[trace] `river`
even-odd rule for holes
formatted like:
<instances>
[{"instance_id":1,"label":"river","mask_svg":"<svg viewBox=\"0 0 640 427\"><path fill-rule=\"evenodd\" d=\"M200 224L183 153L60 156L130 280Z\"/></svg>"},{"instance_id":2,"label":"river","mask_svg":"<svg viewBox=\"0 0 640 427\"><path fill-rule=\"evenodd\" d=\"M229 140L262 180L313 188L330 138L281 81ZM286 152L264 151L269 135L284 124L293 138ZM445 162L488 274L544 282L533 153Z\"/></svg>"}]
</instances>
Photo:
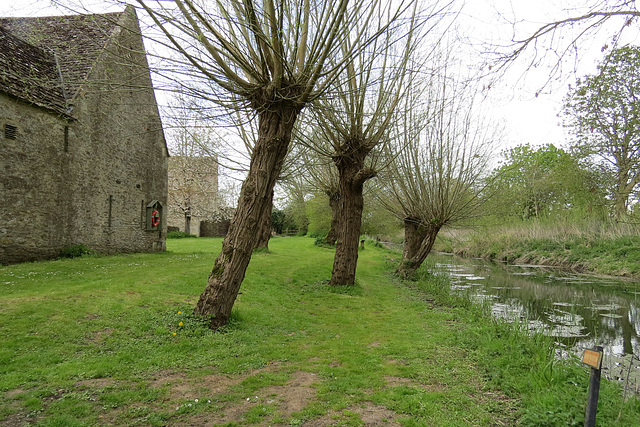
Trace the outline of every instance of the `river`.
<instances>
[{"instance_id":1,"label":"river","mask_svg":"<svg viewBox=\"0 0 640 427\"><path fill-rule=\"evenodd\" d=\"M538 266L496 264L477 259L466 259L444 254L430 254L428 264L438 274L447 274L450 278L452 290L467 294L477 303L488 304L494 316L512 321L518 321L532 331L537 331L552 336L558 344L558 354L563 357L570 353L581 355L583 350L600 344L604 349L603 374L608 378L623 382L628 389L638 393L640 381L640 283L576 274L562 270Z\"/></svg>"}]
</instances>

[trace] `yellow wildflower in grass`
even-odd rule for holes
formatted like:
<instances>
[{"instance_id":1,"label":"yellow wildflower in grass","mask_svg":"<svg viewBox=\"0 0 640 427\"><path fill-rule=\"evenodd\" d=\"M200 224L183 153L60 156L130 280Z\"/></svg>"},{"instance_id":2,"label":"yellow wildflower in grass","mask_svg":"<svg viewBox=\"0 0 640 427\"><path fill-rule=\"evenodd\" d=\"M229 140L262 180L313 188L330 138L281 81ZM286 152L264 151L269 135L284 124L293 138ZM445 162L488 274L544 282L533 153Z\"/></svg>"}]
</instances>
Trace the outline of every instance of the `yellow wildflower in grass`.
<instances>
[{"instance_id":1,"label":"yellow wildflower in grass","mask_svg":"<svg viewBox=\"0 0 640 427\"><path fill-rule=\"evenodd\" d=\"M179 326L183 326L183 322L179 322Z\"/></svg>"},{"instance_id":2,"label":"yellow wildflower in grass","mask_svg":"<svg viewBox=\"0 0 640 427\"><path fill-rule=\"evenodd\" d=\"M178 311L178 314L181 314L181 311Z\"/></svg>"},{"instance_id":3,"label":"yellow wildflower in grass","mask_svg":"<svg viewBox=\"0 0 640 427\"><path fill-rule=\"evenodd\" d=\"M178 334L175 332L173 332L173 336L176 336Z\"/></svg>"}]
</instances>

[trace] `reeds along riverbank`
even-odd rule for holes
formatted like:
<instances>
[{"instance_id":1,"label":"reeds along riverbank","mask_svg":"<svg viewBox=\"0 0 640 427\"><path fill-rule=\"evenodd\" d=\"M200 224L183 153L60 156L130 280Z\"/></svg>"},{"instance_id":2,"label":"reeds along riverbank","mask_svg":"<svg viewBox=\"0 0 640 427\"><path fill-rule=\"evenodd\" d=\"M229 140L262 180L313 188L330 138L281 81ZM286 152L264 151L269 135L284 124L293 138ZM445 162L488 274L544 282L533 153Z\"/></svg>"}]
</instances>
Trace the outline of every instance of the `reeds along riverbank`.
<instances>
[{"instance_id":1,"label":"reeds along riverbank","mask_svg":"<svg viewBox=\"0 0 640 427\"><path fill-rule=\"evenodd\" d=\"M635 278L640 278L640 225L633 224L575 223L530 222L526 223L477 227L472 229L443 231L437 249L467 257L477 257L511 263L546 265L568 268L576 271Z\"/></svg>"}]
</instances>

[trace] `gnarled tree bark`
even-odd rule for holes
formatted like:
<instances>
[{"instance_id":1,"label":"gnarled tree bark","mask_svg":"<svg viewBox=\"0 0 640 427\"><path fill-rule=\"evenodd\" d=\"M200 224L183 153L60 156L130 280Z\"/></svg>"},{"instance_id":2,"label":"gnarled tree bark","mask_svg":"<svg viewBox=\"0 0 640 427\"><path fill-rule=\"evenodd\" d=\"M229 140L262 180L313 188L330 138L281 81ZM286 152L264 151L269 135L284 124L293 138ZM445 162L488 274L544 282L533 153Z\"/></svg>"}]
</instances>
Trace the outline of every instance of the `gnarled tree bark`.
<instances>
[{"instance_id":1,"label":"gnarled tree bark","mask_svg":"<svg viewBox=\"0 0 640 427\"><path fill-rule=\"evenodd\" d=\"M268 250L268 246L270 239L273 226L272 209L273 211L273 199L274 193L272 190L269 203L270 207L268 211L268 215L265 215L262 223L260 227L258 232L258 236L255 249L263 249Z\"/></svg>"},{"instance_id":2,"label":"gnarled tree bark","mask_svg":"<svg viewBox=\"0 0 640 427\"><path fill-rule=\"evenodd\" d=\"M301 109L297 104L282 102L277 109L267 109L259 111L259 137L256 141L248 175L242 186L237 209L223 243L221 251L209 276L207 285L194 310L195 314L210 317L210 327L215 330L226 324L230 317L232 308L238 293L257 240L257 235L267 215L271 215L273 188L278 177L291 140L291 135L297 116Z\"/></svg>"},{"instance_id":3,"label":"gnarled tree bark","mask_svg":"<svg viewBox=\"0 0 640 427\"><path fill-rule=\"evenodd\" d=\"M351 285L355 284L355 279L358 255L358 246L361 228L361 221L364 202L363 192L364 182L376 175L372 169L364 167L365 160L370 150L366 149L360 151L352 150L351 155L338 156L334 158L339 174L341 199L339 204L336 249L330 285L335 286Z\"/></svg>"},{"instance_id":4,"label":"gnarled tree bark","mask_svg":"<svg viewBox=\"0 0 640 427\"><path fill-rule=\"evenodd\" d=\"M326 244L332 245L336 244L337 237L338 233L340 209L341 195L339 191L327 191L326 193L329 198L329 203L331 211L331 222L330 229L327 235L324 240L325 245Z\"/></svg>"},{"instance_id":5,"label":"gnarled tree bark","mask_svg":"<svg viewBox=\"0 0 640 427\"><path fill-rule=\"evenodd\" d=\"M407 221L405 221L405 248L403 252L403 259L396 271L402 278L409 279L414 277L416 271L422 264L433 248L437 235L442 226L436 223L421 224L417 224L413 221L409 221L409 227L407 228ZM407 241L410 244L407 246Z\"/></svg>"}]
</instances>

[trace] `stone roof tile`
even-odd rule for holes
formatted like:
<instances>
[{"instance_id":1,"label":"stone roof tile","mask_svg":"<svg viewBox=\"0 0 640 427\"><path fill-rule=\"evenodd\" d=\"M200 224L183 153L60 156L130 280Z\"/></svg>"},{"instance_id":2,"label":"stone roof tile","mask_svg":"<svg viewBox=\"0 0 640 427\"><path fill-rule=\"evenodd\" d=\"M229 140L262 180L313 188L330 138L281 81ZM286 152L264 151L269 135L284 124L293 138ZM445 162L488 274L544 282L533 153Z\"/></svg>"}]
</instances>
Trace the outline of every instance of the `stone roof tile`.
<instances>
[{"instance_id":1,"label":"stone roof tile","mask_svg":"<svg viewBox=\"0 0 640 427\"><path fill-rule=\"evenodd\" d=\"M58 74L54 55L28 43L12 35L5 29L0 26L0 90L34 104L63 113L66 107L66 103L63 93L61 81Z\"/></svg>"},{"instance_id":2,"label":"stone roof tile","mask_svg":"<svg viewBox=\"0 0 640 427\"><path fill-rule=\"evenodd\" d=\"M78 15L43 17L0 18L0 26L5 29L5 43L9 40L6 36L7 32L14 37L44 52L40 59L48 54L54 65L58 65L57 82L62 75L65 99L71 101L76 95L118 27L118 21L124 12L90 15ZM20 66L18 62L23 61L35 60L37 56L33 48L28 54L29 49L21 45L20 47L27 56L18 56L13 59L6 59L13 51L9 50L5 54L5 61L13 62L15 70L25 70L29 62ZM37 91L41 97L40 101L51 104L51 99L56 97L54 93L54 85L49 84L45 86L52 92L47 94ZM21 88L23 94L33 89ZM34 103L34 98L24 98ZM17 47L16 41L10 41ZM26 84L27 80L21 79Z\"/></svg>"}]
</instances>

